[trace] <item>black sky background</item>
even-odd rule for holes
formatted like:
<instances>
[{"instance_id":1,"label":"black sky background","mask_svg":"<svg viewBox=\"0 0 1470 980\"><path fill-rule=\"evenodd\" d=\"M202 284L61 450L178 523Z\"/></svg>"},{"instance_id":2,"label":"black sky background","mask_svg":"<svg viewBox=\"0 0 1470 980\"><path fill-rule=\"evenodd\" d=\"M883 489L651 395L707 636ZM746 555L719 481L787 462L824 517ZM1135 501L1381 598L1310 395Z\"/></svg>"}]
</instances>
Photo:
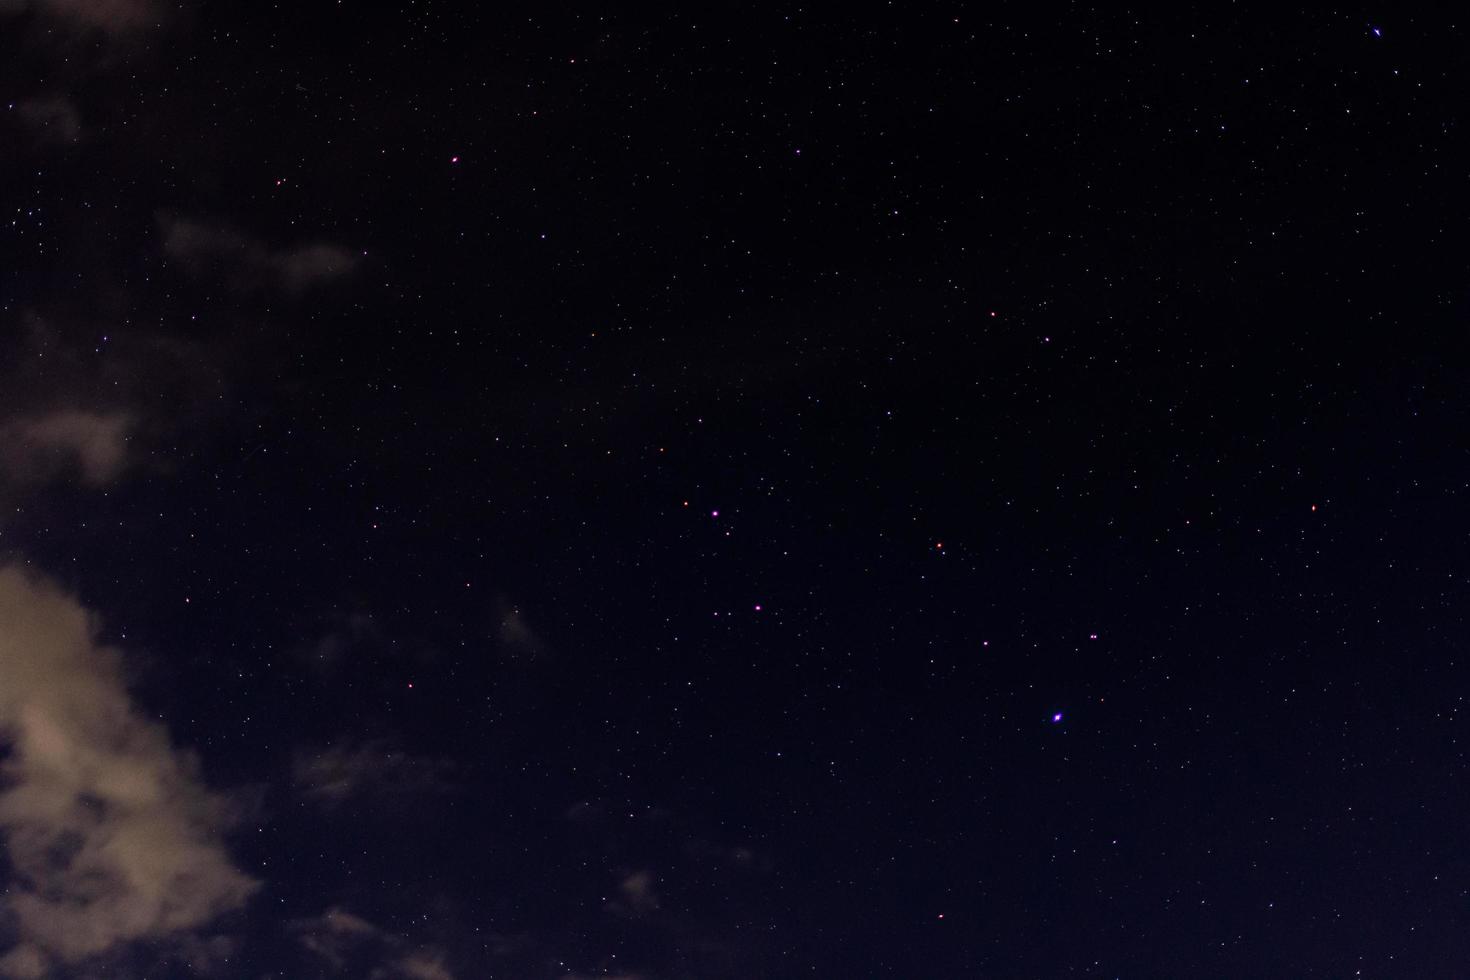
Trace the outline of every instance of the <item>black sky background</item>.
<instances>
[{"instance_id":1,"label":"black sky background","mask_svg":"<svg viewBox=\"0 0 1470 980\"><path fill-rule=\"evenodd\" d=\"M127 468L101 488L69 468L8 480L0 548L75 595L124 654L135 700L240 808L224 846L261 889L198 934L229 936L229 956L207 968L166 929L52 976L903 977L1461 976L1468 953L1463 725L1466 530L1464 26L1374 10L896 6L868 12L773 6L724 13L336 3L77 6L57 1L0 7L5 227L0 230L0 419L74 408L130 414ZM301 939L330 907L375 925L335 964ZM365 763L347 791L324 802L298 774L332 746ZM323 242L351 268L299 275L292 251ZM446 973L380 972L422 947Z\"/></svg>"}]
</instances>

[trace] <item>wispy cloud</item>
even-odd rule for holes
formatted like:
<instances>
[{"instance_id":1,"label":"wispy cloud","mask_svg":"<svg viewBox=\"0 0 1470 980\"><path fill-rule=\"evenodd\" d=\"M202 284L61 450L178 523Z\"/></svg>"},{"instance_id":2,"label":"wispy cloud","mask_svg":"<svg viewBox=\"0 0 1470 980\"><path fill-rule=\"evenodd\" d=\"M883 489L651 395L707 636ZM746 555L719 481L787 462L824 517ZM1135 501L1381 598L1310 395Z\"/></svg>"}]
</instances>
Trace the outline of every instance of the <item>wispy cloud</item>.
<instances>
[{"instance_id":1,"label":"wispy cloud","mask_svg":"<svg viewBox=\"0 0 1470 980\"><path fill-rule=\"evenodd\" d=\"M617 911L635 915L640 915L655 911L659 908L660 902L654 886L654 877L651 871L643 870L627 875L619 884L620 901L610 903L610 907Z\"/></svg>"},{"instance_id":2,"label":"wispy cloud","mask_svg":"<svg viewBox=\"0 0 1470 980\"><path fill-rule=\"evenodd\" d=\"M324 962L333 971L344 970L351 952L363 942L381 940L383 932L368 921L345 910L333 907L316 917L295 921L291 927L301 945Z\"/></svg>"},{"instance_id":3,"label":"wispy cloud","mask_svg":"<svg viewBox=\"0 0 1470 980\"><path fill-rule=\"evenodd\" d=\"M127 463L127 440L134 421L129 414L121 412L106 413L80 410L64 410L44 414L17 418L0 425L0 459L11 482L30 484L46 482L74 468L85 483L94 486L106 485L121 472Z\"/></svg>"},{"instance_id":4,"label":"wispy cloud","mask_svg":"<svg viewBox=\"0 0 1470 980\"><path fill-rule=\"evenodd\" d=\"M403 980L454 980L454 976L445 965L441 955L434 953L418 952L401 958L374 974L375 978L387 980L399 978Z\"/></svg>"},{"instance_id":5,"label":"wispy cloud","mask_svg":"<svg viewBox=\"0 0 1470 980\"><path fill-rule=\"evenodd\" d=\"M531 658L542 654L547 650L545 642L539 634L531 628L519 607L513 604L505 597L501 596L497 599L496 606L499 619L498 636L503 650L511 656Z\"/></svg>"},{"instance_id":6,"label":"wispy cloud","mask_svg":"<svg viewBox=\"0 0 1470 980\"><path fill-rule=\"evenodd\" d=\"M0 827L12 873L1 906L13 925L15 944L0 960L0 976L39 979L59 965L77 964L135 941L181 941L196 937L219 915L242 906L259 884L234 865L221 840L232 821L229 803L203 786L193 755L172 746L165 729L136 710L123 683L120 654L96 643L93 620L85 608L54 585L9 566L0 570L0 735L9 752L0 768L6 788L0 794Z\"/></svg>"},{"instance_id":7,"label":"wispy cloud","mask_svg":"<svg viewBox=\"0 0 1470 980\"><path fill-rule=\"evenodd\" d=\"M315 242L277 249L233 227L175 215L162 215L159 220L163 235L163 250L193 276L217 274L234 289L241 291L269 288L301 293L314 286L345 278L354 273L360 264L361 255L335 243Z\"/></svg>"},{"instance_id":8,"label":"wispy cloud","mask_svg":"<svg viewBox=\"0 0 1470 980\"><path fill-rule=\"evenodd\" d=\"M157 25L165 18L168 8L156 0L0 0L0 13L36 11L56 21L84 31L98 31L110 34L129 34Z\"/></svg>"},{"instance_id":9,"label":"wispy cloud","mask_svg":"<svg viewBox=\"0 0 1470 980\"><path fill-rule=\"evenodd\" d=\"M450 778L453 768L449 762L409 754L380 741L358 744L340 743L327 748L297 753L293 772L296 784L303 795L323 806L334 807L355 796L378 797L392 796L415 797L448 792L453 788Z\"/></svg>"},{"instance_id":10,"label":"wispy cloud","mask_svg":"<svg viewBox=\"0 0 1470 980\"><path fill-rule=\"evenodd\" d=\"M69 98L57 95L49 95L19 100L13 105L13 110L22 126L30 135L31 142L37 147L61 145L78 142L82 134L81 115L74 102Z\"/></svg>"},{"instance_id":11,"label":"wispy cloud","mask_svg":"<svg viewBox=\"0 0 1470 980\"><path fill-rule=\"evenodd\" d=\"M372 980L456 980L442 953L434 949L411 949L405 938L341 908L333 907L318 916L293 922L290 928L303 948L310 952L332 975L350 971L359 976L366 975Z\"/></svg>"},{"instance_id":12,"label":"wispy cloud","mask_svg":"<svg viewBox=\"0 0 1470 980\"><path fill-rule=\"evenodd\" d=\"M26 308L5 318L0 337L0 502L41 503L42 491L58 481L94 488L108 487L138 472L156 473L170 465L170 454L181 436L200 430L226 406L224 368L231 349L229 341L212 342L111 323L112 317L67 311L46 312Z\"/></svg>"}]
</instances>

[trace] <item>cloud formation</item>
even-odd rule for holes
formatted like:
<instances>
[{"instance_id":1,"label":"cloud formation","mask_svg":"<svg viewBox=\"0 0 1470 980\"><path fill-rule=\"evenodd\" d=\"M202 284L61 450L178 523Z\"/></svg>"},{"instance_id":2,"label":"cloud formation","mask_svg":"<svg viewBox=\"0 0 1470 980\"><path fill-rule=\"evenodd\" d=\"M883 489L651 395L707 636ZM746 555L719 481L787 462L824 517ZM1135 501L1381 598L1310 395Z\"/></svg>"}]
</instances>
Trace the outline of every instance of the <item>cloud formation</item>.
<instances>
[{"instance_id":1,"label":"cloud formation","mask_svg":"<svg viewBox=\"0 0 1470 980\"><path fill-rule=\"evenodd\" d=\"M406 950L407 943L405 939L341 908L333 907L319 916L292 922L291 927L302 947L317 956L330 973L337 974L351 970L359 976L366 974L371 980L455 980L441 952L431 949Z\"/></svg>"},{"instance_id":2,"label":"cloud formation","mask_svg":"<svg viewBox=\"0 0 1470 980\"><path fill-rule=\"evenodd\" d=\"M334 807L355 796L418 796L448 792L453 788L448 778L453 767L447 762L409 754L392 748L380 740L357 745L342 743L320 750L297 754L292 771L298 788L306 797L326 807Z\"/></svg>"},{"instance_id":3,"label":"cloud formation","mask_svg":"<svg viewBox=\"0 0 1470 980\"><path fill-rule=\"evenodd\" d=\"M420 952L408 955L398 960L380 974L384 979L401 977L405 980L454 980L453 975L445 965L442 957L437 954Z\"/></svg>"},{"instance_id":4,"label":"cloud formation","mask_svg":"<svg viewBox=\"0 0 1470 980\"><path fill-rule=\"evenodd\" d=\"M17 418L0 425L0 462L11 481L26 484L44 483L71 469L77 470L83 482L92 486L104 486L117 476L127 464L127 440L134 421L128 413L63 410L44 414Z\"/></svg>"},{"instance_id":5,"label":"cloud formation","mask_svg":"<svg viewBox=\"0 0 1470 980\"><path fill-rule=\"evenodd\" d=\"M314 286L350 276L359 267L361 256L337 244L319 242L274 250L261 241L228 226L208 224L200 220L173 215L160 216L164 251L193 276L220 274L233 289L245 291L272 288L299 294Z\"/></svg>"},{"instance_id":6,"label":"cloud formation","mask_svg":"<svg viewBox=\"0 0 1470 980\"><path fill-rule=\"evenodd\" d=\"M546 643L527 623L519 608L511 604L503 595L497 599L497 611L499 616L498 635L502 649L512 657L534 658L546 652Z\"/></svg>"},{"instance_id":7,"label":"cloud formation","mask_svg":"<svg viewBox=\"0 0 1470 980\"><path fill-rule=\"evenodd\" d=\"M32 141L37 147L70 144L78 141L83 133L80 113L75 103L71 99L61 96L51 95L16 101L13 108L19 121L31 135Z\"/></svg>"},{"instance_id":8,"label":"cloud formation","mask_svg":"<svg viewBox=\"0 0 1470 980\"><path fill-rule=\"evenodd\" d=\"M335 972L339 972L346 967L348 957L352 950L363 942L380 939L382 932L368 921L334 906L319 916L294 922L292 928L303 947L321 959Z\"/></svg>"},{"instance_id":9,"label":"cloud formation","mask_svg":"<svg viewBox=\"0 0 1470 980\"><path fill-rule=\"evenodd\" d=\"M109 34L128 34L156 25L162 20L165 10L164 6L154 0L0 0L0 13L11 13L32 10L39 11L52 19L82 30L103 32Z\"/></svg>"},{"instance_id":10,"label":"cloud formation","mask_svg":"<svg viewBox=\"0 0 1470 980\"><path fill-rule=\"evenodd\" d=\"M229 805L202 785L193 756L172 746L163 727L139 714L126 691L118 652L97 644L91 616L76 600L53 585L12 567L0 568L0 738L8 752L0 766L0 830L12 875L0 904L15 945L0 956L0 976L31 980L141 940L184 942L193 939L219 915L241 907L259 884L234 866L221 841L232 820Z\"/></svg>"},{"instance_id":11,"label":"cloud formation","mask_svg":"<svg viewBox=\"0 0 1470 980\"><path fill-rule=\"evenodd\" d=\"M623 903L613 903L615 908L634 914L642 914L655 911L659 908L660 902L654 887L654 879L651 871L643 870L628 875L620 883L619 888L623 899Z\"/></svg>"}]
</instances>

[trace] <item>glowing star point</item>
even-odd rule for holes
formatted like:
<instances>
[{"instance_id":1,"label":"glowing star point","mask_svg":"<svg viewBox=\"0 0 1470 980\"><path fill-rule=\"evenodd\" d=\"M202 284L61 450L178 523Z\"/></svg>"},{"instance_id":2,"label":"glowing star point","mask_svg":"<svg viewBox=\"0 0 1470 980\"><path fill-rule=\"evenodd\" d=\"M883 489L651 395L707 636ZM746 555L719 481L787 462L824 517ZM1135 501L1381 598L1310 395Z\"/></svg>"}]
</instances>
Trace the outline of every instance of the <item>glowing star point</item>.
<instances>
[{"instance_id":1,"label":"glowing star point","mask_svg":"<svg viewBox=\"0 0 1470 980\"><path fill-rule=\"evenodd\" d=\"M1063 713L1059 711L1050 716L1052 723L1060 723L1063 719Z\"/></svg>"}]
</instances>

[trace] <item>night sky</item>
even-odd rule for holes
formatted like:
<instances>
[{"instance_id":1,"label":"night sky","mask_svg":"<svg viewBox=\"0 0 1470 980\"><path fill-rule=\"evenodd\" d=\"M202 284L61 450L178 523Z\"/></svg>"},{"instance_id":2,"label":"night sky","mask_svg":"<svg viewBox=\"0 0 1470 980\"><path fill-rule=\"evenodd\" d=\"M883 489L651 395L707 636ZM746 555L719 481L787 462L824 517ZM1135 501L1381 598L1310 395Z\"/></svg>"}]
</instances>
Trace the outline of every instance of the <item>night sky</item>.
<instances>
[{"instance_id":1,"label":"night sky","mask_svg":"<svg viewBox=\"0 0 1470 980\"><path fill-rule=\"evenodd\" d=\"M1470 608L1469 23L1363 8L911 4L619 10L518 4L0 0L0 976L12 980L699 980L893 978L1465 977L1470 974L1466 608Z\"/></svg>"}]
</instances>

